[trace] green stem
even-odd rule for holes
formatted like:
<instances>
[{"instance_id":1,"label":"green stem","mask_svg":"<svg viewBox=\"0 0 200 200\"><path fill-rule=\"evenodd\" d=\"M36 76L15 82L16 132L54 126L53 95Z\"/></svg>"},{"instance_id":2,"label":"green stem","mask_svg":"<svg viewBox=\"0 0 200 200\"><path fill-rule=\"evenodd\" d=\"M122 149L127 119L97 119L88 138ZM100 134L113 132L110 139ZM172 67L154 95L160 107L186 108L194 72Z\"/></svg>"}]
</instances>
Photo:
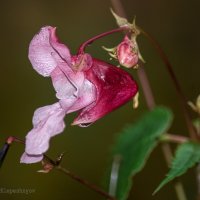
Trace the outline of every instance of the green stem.
<instances>
[{"instance_id":1,"label":"green stem","mask_svg":"<svg viewBox=\"0 0 200 200\"><path fill-rule=\"evenodd\" d=\"M179 144L184 143L190 141L190 138L179 135L169 134L167 133L165 134L160 137L160 141L166 142L181 143Z\"/></svg>"}]
</instances>

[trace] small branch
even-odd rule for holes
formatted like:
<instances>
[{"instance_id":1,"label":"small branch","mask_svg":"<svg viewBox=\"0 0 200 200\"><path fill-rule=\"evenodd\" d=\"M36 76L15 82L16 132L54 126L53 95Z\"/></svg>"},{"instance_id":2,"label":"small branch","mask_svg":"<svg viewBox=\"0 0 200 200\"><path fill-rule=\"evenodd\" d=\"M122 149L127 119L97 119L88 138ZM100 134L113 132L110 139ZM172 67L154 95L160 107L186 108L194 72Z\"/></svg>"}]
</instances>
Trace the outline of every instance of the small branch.
<instances>
[{"instance_id":1,"label":"small branch","mask_svg":"<svg viewBox=\"0 0 200 200\"><path fill-rule=\"evenodd\" d=\"M57 166L54 168L61 172L65 174L74 180L87 187L96 192L100 194L106 198L110 200L116 200L115 198L110 196L109 194L105 192L95 185L94 185L90 183L86 180L80 178L80 177L68 170L59 165L60 166Z\"/></svg>"},{"instance_id":2,"label":"small branch","mask_svg":"<svg viewBox=\"0 0 200 200\"><path fill-rule=\"evenodd\" d=\"M61 166L60 163L55 161L45 154L44 153L43 165L49 165L48 167L50 170L55 169L63 173L74 180L85 186L99 194L109 200L116 200L115 198L111 196L107 193L102 190L102 189L97 186L93 184L92 184L86 180L83 179L79 177L79 176L72 172ZM24 141L20 139L13 136L7 137L6 144L10 146L13 142L16 142L24 145L25 143Z\"/></svg>"},{"instance_id":3,"label":"small branch","mask_svg":"<svg viewBox=\"0 0 200 200\"><path fill-rule=\"evenodd\" d=\"M167 133L165 134L160 137L160 141L167 142L169 142L180 143L180 144L190 141L190 138L179 135L169 134Z\"/></svg>"},{"instance_id":4,"label":"small branch","mask_svg":"<svg viewBox=\"0 0 200 200\"><path fill-rule=\"evenodd\" d=\"M87 41L80 45L79 49L78 50L78 54L82 54L87 46L94 42L94 41L106 36L114 33L121 32L125 32L123 31L129 32L131 31L129 27L128 26L125 26L115 29L102 33L87 40Z\"/></svg>"}]
</instances>

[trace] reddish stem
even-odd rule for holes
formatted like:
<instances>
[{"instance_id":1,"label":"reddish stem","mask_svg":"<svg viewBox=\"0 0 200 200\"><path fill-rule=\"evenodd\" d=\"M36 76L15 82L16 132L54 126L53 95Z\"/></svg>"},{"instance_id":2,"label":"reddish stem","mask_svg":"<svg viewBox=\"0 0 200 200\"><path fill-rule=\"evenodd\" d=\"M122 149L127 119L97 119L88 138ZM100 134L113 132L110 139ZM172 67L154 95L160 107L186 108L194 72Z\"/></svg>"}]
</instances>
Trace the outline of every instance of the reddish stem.
<instances>
[{"instance_id":1,"label":"reddish stem","mask_svg":"<svg viewBox=\"0 0 200 200\"><path fill-rule=\"evenodd\" d=\"M108 31L100 34L89 39L85 42L81 44L78 50L78 54L80 54L84 53L85 48L96 40L97 40L103 37L110 35L114 33L121 32L125 32L123 31L129 32L131 31L129 27L128 26L124 26L122 27Z\"/></svg>"},{"instance_id":2,"label":"reddish stem","mask_svg":"<svg viewBox=\"0 0 200 200\"><path fill-rule=\"evenodd\" d=\"M177 79L172 66L168 58L163 50L159 44L153 36L143 30L142 28L138 27L137 27L144 36L150 41L157 51L164 63L167 69L173 83L175 87L177 94L179 98L180 104L182 108L186 123L190 136L193 139L197 139L197 135L193 125L192 122L189 112L187 110L187 100Z\"/></svg>"}]
</instances>

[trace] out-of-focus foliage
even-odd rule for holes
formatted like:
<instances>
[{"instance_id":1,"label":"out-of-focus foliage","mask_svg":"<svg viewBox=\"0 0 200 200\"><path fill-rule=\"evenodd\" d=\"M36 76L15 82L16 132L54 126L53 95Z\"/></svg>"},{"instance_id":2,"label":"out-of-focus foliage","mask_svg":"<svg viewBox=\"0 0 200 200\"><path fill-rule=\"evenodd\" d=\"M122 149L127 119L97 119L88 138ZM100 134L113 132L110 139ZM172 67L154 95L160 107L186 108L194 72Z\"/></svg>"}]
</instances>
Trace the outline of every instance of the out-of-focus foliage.
<instances>
[{"instance_id":1,"label":"out-of-focus foliage","mask_svg":"<svg viewBox=\"0 0 200 200\"><path fill-rule=\"evenodd\" d=\"M132 182L131 180L134 175L142 169L145 164L147 159L154 148L158 142L158 138L161 134L165 133L170 126L172 121L172 114L169 109L162 107L158 107L142 116L139 120L126 128L120 133L117 139L116 143L113 148L113 155L120 157L119 168L118 173L116 193L117 200L125 200L128 194L131 187ZM112 179L110 184L114 184L112 181ZM112 187L112 185L109 186Z\"/></svg>"},{"instance_id":2,"label":"out-of-focus foliage","mask_svg":"<svg viewBox=\"0 0 200 200\"><path fill-rule=\"evenodd\" d=\"M200 144L189 142L188 142L180 145L179 146L177 149L176 153L171 165L171 168L166 177L160 184L155 191L154 194L160 190L164 185L173 180L173 179L182 175L190 168L194 166L196 163L200 161Z\"/></svg>"}]
</instances>

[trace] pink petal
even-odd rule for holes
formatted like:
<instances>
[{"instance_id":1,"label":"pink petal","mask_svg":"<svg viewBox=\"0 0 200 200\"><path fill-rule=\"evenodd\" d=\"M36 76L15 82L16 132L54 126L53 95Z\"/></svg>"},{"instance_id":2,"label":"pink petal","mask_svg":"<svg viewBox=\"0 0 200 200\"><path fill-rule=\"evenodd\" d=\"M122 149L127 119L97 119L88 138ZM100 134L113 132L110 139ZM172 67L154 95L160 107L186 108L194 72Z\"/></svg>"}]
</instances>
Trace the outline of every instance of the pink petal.
<instances>
[{"instance_id":1,"label":"pink petal","mask_svg":"<svg viewBox=\"0 0 200 200\"><path fill-rule=\"evenodd\" d=\"M73 103L73 104L71 103L72 101L72 97L67 99L63 99L59 101L63 109L68 113L74 112L84 108L85 107L91 104L95 101L96 97L96 89L94 85L89 81L86 78L84 82L82 85L79 89L78 97L76 99ZM72 105L70 106L69 106L70 104Z\"/></svg>"},{"instance_id":2,"label":"pink petal","mask_svg":"<svg viewBox=\"0 0 200 200\"><path fill-rule=\"evenodd\" d=\"M69 50L64 44L60 44L55 34L56 29L50 26L46 26L41 29L39 33L35 35L30 44L29 49L29 58L32 64L34 69L40 74L44 76L49 76L53 70L54 70L57 65L58 60L54 59L56 58L51 55L54 54L58 54L57 58L60 60L65 59L65 62L70 63L71 63L71 56Z\"/></svg>"},{"instance_id":3,"label":"pink petal","mask_svg":"<svg viewBox=\"0 0 200 200\"><path fill-rule=\"evenodd\" d=\"M32 155L33 156L26 154L28 153L24 152L21 157L20 162L20 163L24 163L29 164L39 162L43 159L43 155L34 155L36 156Z\"/></svg>"},{"instance_id":4,"label":"pink petal","mask_svg":"<svg viewBox=\"0 0 200 200\"><path fill-rule=\"evenodd\" d=\"M42 107L36 110L34 114L33 121L33 128L28 134L26 137L26 145L25 152L29 155L40 155L47 151L48 147L49 149L49 144L50 138L60 133L64 130L65 125L64 123L65 111L61 108L59 103L55 103L55 104Z\"/></svg>"},{"instance_id":5,"label":"pink petal","mask_svg":"<svg viewBox=\"0 0 200 200\"><path fill-rule=\"evenodd\" d=\"M76 93L80 92L78 91L79 89L82 85L84 81L85 77L83 72L75 72L68 67L66 67L63 63L59 63L58 66L59 69L63 72L66 77L71 83L72 84L73 84L77 91L76 90L75 96L79 95Z\"/></svg>"},{"instance_id":6,"label":"pink petal","mask_svg":"<svg viewBox=\"0 0 200 200\"><path fill-rule=\"evenodd\" d=\"M72 125L77 125L81 126L85 124L91 123L97 120L105 115L110 112L124 104L128 101L137 93L138 89L136 82L132 78L128 73L121 69L99 60L93 58L93 65L86 73L86 78L96 86L96 91L97 91L95 103L85 108L74 121Z\"/></svg>"},{"instance_id":7,"label":"pink petal","mask_svg":"<svg viewBox=\"0 0 200 200\"><path fill-rule=\"evenodd\" d=\"M75 98L76 92L77 92L77 88L68 78L57 66L54 71L51 74L52 82L54 87L56 91L56 96L58 99L71 98Z\"/></svg>"},{"instance_id":8,"label":"pink petal","mask_svg":"<svg viewBox=\"0 0 200 200\"><path fill-rule=\"evenodd\" d=\"M57 36L56 35L56 27L55 27L51 29L50 32L50 43L51 45L54 49L65 62L70 66L71 66L71 57L70 52L67 46L59 42L59 40Z\"/></svg>"},{"instance_id":9,"label":"pink petal","mask_svg":"<svg viewBox=\"0 0 200 200\"><path fill-rule=\"evenodd\" d=\"M59 102L61 106L65 111L67 113L73 112L84 108L84 107L89 105L95 101L96 97L96 87L91 82L86 79L85 80L85 76L83 72L77 72L75 73L70 69L64 66L63 62L58 65L62 67L58 67L52 72L51 76L54 87L57 93L56 94L57 98L61 100ZM62 71L60 68L64 69Z\"/></svg>"},{"instance_id":10,"label":"pink petal","mask_svg":"<svg viewBox=\"0 0 200 200\"><path fill-rule=\"evenodd\" d=\"M57 54L53 54L53 57L58 60L57 65L58 65L52 73L51 76L54 87L57 93L57 97L60 99L67 98L70 96L69 94L72 94L72 92L71 92L73 89L73 95L75 97L77 97L79 92L80 87L82 87L82 85L85 79L84 73L82 72L74 71L69 67L67 63L66 63L61 60L59 62L58 57L58 55ZM66 85L61 85L64 83ZM67 94L68 92L70 93L68 94ZM64 96L62 95L65 94ZM63 90L64 88L64 92ZM68 91L69 89L70 91Z\"/></svg>"}]
</instances>

